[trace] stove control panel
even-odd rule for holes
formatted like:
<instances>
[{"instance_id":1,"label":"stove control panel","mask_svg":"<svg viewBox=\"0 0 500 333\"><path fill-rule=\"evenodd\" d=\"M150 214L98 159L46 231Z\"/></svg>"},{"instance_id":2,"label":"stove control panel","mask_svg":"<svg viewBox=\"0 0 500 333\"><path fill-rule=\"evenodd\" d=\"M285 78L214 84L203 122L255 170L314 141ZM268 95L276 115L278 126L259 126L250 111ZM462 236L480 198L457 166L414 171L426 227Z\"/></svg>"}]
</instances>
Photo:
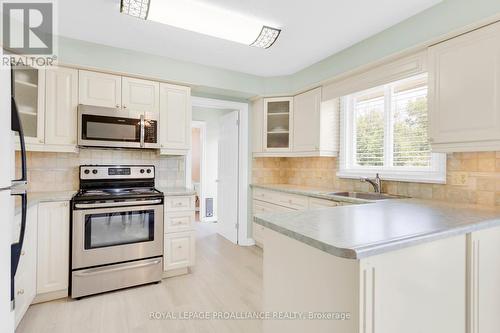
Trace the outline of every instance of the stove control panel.
<instances>
[{"instance_id":1,"label":"stove control panel","mask_svg":"<svg viewBox=\"0 0 500 333\"><path fill-rule=\"evenodd\" d=\"M80 168L80 179L85 180L108 179L154 179L155 170L154 166L150 165L125 165L109 166L87 165L81 165Z\"/></svg>"}]
</instances>

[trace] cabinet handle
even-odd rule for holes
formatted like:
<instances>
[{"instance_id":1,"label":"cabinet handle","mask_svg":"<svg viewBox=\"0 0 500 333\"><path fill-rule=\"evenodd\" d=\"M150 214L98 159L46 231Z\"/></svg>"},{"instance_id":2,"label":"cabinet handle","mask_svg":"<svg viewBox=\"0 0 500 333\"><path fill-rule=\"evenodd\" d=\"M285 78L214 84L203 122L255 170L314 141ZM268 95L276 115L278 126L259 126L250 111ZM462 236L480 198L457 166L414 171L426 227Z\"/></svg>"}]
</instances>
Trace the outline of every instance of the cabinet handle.
<instances>
[{"instance_id":1,"label":"cabinet handle","mask_svg":"<svg viewBox=\"0 0 500 333\"><path fill-rule=\"evenodd\" d=\"M23 295L24 293L24 289L21 289L17 291L18 296L19 295Z\"/></svg>"},{"instance_id":2,"label":"cabinet handle","mask_svg":"<svg viewBox=\"0 0 500 333\"><path fill-rule=\"evenodd\" d=\"M176 247L179 249L182 249L182 245L180 245Z\"/></svg>"},{"instance_id":3,"label":"cabinet handle","mask_svg":"<svg viewBox=\"0 0 500 333\"><path fill-rule=\"evenodd\" d=\"M118 110L120 107L120 105L116 104L115 106Z\"/></svg>"},{"instance_id":4,"label":"cabinet handle","mask_svg":"<svg viewBox=\"0 0 500 333\"><path fill-rule=\"evenodd\" d=\"M126 109L128 107L125 105L124 104L123 109Z\"/></svg>"},{"instance_id":5,"label":"cabinet handle","mask_svg":"<svg viewBox=\"0 0 500 333\"><path fill-rule=\"evenodd\" d=\"M44 143L44 140L43 139L39 139L38 142L40 143Z\"/></svg>"},{"instance_id":6,"label":"cabinet handle","mask_svg":"<svg viewBox=\"0 0 500 333\"><path fill-rule=\"evenodd\" d=\"M24 250L21 252L21 256L24 256L25 255L25 251Z\"/></svg>"}]
</instances>

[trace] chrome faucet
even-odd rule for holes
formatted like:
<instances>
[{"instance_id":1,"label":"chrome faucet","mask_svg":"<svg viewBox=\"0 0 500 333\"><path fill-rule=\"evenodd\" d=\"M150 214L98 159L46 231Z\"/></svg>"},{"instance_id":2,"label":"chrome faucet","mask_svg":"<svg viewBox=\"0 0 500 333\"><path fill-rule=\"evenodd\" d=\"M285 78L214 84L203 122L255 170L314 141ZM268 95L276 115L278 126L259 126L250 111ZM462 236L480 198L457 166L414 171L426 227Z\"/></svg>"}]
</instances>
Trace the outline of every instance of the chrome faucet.
<instances>
[{"instance_id":1,"label":"chrome faucet","mask_svg":"<svg viewBox=\"0 0 500 333\"><path fill-rule=\"evenodd\" d=\"M362 182L366 182L370 183L373 187L375 193L381 193L381 178L380 178L378 173L377 173L375 178L374 179L366 178L361 178L360 181Z\"/></svg>"}]
</instances>

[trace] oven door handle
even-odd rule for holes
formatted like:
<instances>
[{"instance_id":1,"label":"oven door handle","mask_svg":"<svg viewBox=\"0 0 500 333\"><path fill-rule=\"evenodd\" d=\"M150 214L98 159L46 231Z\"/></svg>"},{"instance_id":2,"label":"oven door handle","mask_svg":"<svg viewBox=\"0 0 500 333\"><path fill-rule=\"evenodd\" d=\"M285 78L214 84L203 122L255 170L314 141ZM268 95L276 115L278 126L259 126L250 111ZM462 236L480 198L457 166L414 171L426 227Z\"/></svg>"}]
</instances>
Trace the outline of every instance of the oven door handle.
<instances>
[{"instance_id":1,"label":"oven door handle","mask_svg":"<svg viewBox=\"0 0 500 333\"><path fill-rule=\"evenodd\" d=\"M118 207L135 206L153 205L160 204L162 203L162 199L156 199L152 200L147 200L131 201L115 202L93 203L77 203L75 204L75 208L83 209L96 208Z\"/></svg>"},{"instance_id":2,"label":"oven door handle","mask_svg":"<svg viewBox=\"0 0 500 333\"><path fill-rule=\"evenodd\" d=\"M119 266L110 268L107 266L102 267L83 270L74 272L74 275L82 277L92 275L115 272L132 269L139 268L150 266L157 265L161 263L161 259L157 259L155 260L146 262L142 262L133 264L123 264Z\"/></svg>"}]
</instances>

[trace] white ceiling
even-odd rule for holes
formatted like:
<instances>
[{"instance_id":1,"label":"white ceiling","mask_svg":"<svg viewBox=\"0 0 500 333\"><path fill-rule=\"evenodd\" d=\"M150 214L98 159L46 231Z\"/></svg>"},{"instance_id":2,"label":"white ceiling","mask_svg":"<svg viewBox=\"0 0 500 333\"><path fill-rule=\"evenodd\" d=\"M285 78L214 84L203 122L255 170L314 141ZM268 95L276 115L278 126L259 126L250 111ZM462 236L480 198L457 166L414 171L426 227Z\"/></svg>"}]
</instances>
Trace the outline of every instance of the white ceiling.
<instances>
[{"instance_id":1,"label":"white ceiling","mask_svg":"<svg viewBox=\"0 0 500 333\"><path fill-rule=\"evenodd\" d=\"M263 76L275 76L292 74L383 30L440 2L441 0L250 0L201 0L241 13L279 24L283 31L276 43L269 49L259 49L149 21L144 21L119 13L119 0L59 0L58 5L58 30L60 35L77 39L169 57L174 59L212 66Z\"/></svg>"}]
</instances>

